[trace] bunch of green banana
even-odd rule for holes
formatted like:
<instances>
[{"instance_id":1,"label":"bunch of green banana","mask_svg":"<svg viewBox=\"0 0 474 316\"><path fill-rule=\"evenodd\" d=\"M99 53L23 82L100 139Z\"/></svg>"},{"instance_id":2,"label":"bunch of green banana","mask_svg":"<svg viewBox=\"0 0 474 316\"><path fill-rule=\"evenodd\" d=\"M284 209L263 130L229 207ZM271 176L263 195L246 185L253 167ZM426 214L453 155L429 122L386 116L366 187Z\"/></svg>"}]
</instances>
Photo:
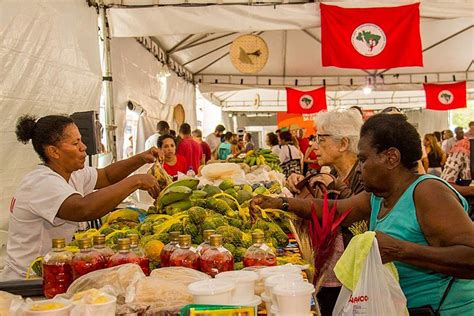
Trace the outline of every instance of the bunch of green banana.
<instances>
[{"instance_id":1,"label":"bunch of green banana","mask_svg":"<svg viewBox=\"0 0 474 316\"><path fill-rule=\"evenodd\" d=\"M263 165L268 165L274 170L280 169L279 168L279 163L280 165L279 157L276 155L272 153L270 149L260 149L258 150L250 150L246 155L244 159L244 163L248 164L250 166L254 166L254 165L258 166Z\"/></svg>"}]
</instances>

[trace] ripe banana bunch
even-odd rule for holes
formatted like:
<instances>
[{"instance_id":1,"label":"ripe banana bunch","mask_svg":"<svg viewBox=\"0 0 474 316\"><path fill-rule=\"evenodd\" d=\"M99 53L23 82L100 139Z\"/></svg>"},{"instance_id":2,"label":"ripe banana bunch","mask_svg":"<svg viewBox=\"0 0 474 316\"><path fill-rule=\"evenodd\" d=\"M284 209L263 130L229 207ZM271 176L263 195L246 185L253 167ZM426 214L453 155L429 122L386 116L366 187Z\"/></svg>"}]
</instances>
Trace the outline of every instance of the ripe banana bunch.
<instances>
[{"instance_id":1,"label":"ripe banana bunch","mask_svg":"<svg viewBox=\"0 0 474 316\"><path fill-rule=\"evenodd\" d=\"M171 184L173 182L172 177L168 175L168 174L159 162L156 160L152 167L149 169L147 173L152 175L156 178L160 188L164 188Z\"/></svg>"}]
</instances>

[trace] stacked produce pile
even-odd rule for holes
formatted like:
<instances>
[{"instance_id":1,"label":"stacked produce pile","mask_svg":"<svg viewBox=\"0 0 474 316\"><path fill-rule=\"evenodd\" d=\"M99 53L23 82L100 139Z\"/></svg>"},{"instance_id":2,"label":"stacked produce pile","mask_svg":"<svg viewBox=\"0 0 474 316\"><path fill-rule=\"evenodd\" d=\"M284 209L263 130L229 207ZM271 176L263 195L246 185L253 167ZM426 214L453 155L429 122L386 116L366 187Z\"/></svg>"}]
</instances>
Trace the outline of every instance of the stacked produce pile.
<instances>
[{"instance_id":1,"label":"stacked produce pile","mask_svg":"<svg viewBox=\"0 0 474 316\"><path fill-rule=\"evenodd\" d=\"M251 233L260 229L265 235L265 242L271 247L277 249L284 248L288 243L288 238L286 232L286 218L284 212L277 210L262 210L262 217L251 224L248 204L251 198L257 194L278 194L281 189L279 182L271 182L253 185L235 185L232 180L228 179L222 182L219 186L207 185L199 190L197 188L199 181L195 179L183 179L170 184L160 195L153 206L149 208L146 214L141 215L136 211L130 209L117 211L110 213L108 222L98 231L106 235L106 240L109 246L115 248L117 240L126 236L131 233L138 233L141 237L141 244L144 248L147 255L154 264L159 264L159 254L164 244L169 243L169 232L175 231L190 235L194 246L203 243L203 230L214 229L216 233L222 235L224 240L224 247L233 254L237 269L243 266L241 262L246 249L252 245ZM295 261L294 257L288 257L285 262ZM139 223L140 216L144 221Z\"/></svg>"},{"instance_id":2,"label":"stacked produce pile","mask_svg":"<svg viewBox=\"0 0 474 316\"><path fill-rule=\"evenodd\" d=\"M259 149L255 150L251 150L247 152L243 158L230 158L228 162L240 163L244 163L251 167L254 166L268 165L271 169L276 171L281 172L280 161L278 155L273 154L270 149Z\"/></svg>"}]
</instances>

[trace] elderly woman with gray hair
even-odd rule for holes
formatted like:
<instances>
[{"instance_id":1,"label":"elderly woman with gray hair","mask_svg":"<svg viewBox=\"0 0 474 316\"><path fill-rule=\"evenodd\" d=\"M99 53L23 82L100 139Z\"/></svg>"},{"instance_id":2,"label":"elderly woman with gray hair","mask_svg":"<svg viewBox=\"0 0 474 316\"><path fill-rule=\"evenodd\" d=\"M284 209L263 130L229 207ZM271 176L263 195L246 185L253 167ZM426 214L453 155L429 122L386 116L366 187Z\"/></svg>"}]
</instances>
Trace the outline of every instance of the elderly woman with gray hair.
<instances>
[{"instance_id":1,"label":"elderly woman with gray hair","mask_svg":"<svg viewBox=\"0 0 474 316\"><path fill-rule=\"evenodd\" d=\"M337 190L339 198L345 198L363 191L363 186L360 180L360 173L358 169L357 148L360 131L363 121L361 115L355 110L351 109L343 112L326 112L317 114L315 121L317 130L316 139L312 146L316 153L318 164L322 166L327 166L331 168L331 174L319 174L305 177L298 174L291 174L287 181L287 187L296 195L300 197L305 186L317 188L323 184L325 190L333 191ZM340 290L341 285L333 273L333 267L344 251L343 234L339 234L336 240L334 255L330 258L324 283L318 295L322 315L331 315Z\"/></svg>"}]
</instances>

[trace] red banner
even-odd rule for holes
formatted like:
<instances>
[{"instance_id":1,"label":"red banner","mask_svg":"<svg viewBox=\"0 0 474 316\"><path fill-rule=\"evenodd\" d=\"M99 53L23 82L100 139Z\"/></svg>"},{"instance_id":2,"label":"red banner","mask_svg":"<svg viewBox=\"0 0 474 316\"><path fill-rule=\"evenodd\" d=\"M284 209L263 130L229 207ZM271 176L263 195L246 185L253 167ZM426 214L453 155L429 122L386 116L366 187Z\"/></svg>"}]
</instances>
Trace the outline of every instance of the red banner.
<instances>
[{"instance_id":1,"label":"red banner","mask_svg":"<svg viewBox=\"0 0 474 316\"><path fill-rule=\"evenodd\" d=\"M373 69L390 68L412 66L423 66L422 51L420 32L420 22L419 3L409 5L394 7L360 8L344 8L320 3L321 19L322 66L334 66L342 68Z\"/></svg>"},{"instance_id":2,"label":"red banner","mask_svg":"<svg viewBox=\"0 0 474 316\"><path fill-rule=\"evenodd\" d=\"M440 110L442 111L455 109L460 108L464 108L467 106L466 89L466 81L461 82L445 84L424 84L424 88L426 97L426 108L432 110Z\"/></svg>"},{"instance_id":3,"label":"red banner","mask_svg":"<svg viewBox=\"0 0 474 316\"><path fill-rule=\"evenodd\" d=\"M302 91L290 88L286 88L287 96L287 113L292 114L309 114L318 112L327 109L325 87L324 87L309 91Z\"/></svg>"}]
</instances>

